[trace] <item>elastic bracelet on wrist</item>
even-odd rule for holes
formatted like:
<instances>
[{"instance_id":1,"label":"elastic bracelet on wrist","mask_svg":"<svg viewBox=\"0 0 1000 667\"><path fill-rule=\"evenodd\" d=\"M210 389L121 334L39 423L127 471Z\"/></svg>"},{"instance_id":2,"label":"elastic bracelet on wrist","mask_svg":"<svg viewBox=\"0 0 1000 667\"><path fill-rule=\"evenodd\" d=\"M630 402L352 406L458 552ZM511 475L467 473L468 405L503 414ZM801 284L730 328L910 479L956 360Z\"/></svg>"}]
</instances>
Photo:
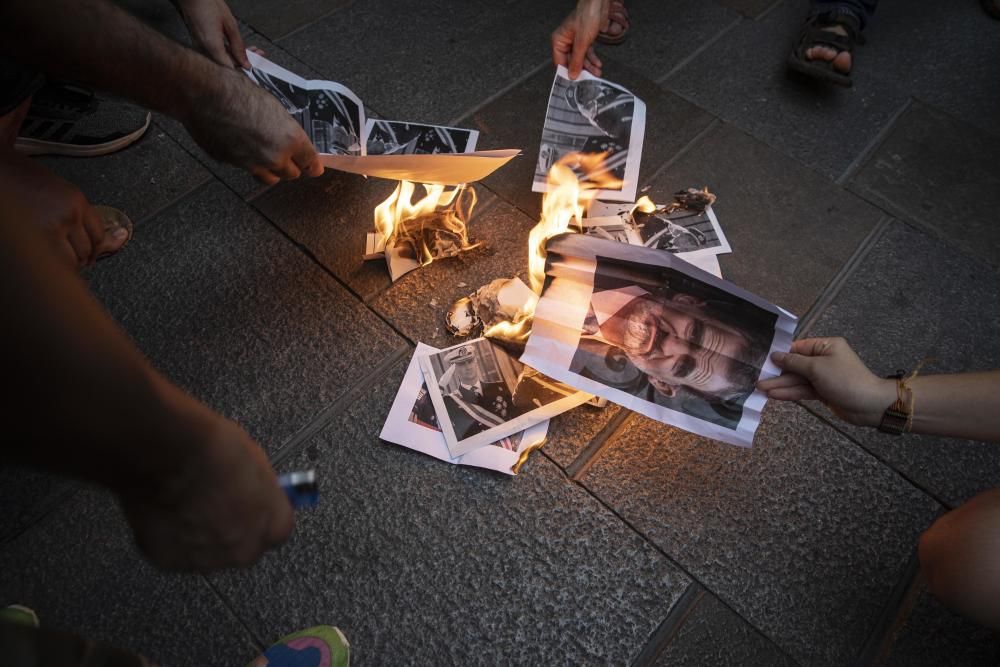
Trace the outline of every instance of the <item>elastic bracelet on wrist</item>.
<instances>
[{"instance_id":1,"label":"elastic bracelet on wrist","mask_svg":"<svg viewBox=\"0 0 1000 667\"><path fill-rule=\"evenodd\" d=\"M882 432L897 435L910 431L912 427L915 403L915 393L908 383L916 377L923 366L930 359L925 359L908 375L902 370L898 370L895 374L887 376L887 379L896 379L897 388L897 399L885 411L877 428Z\"/></svg>"}]
</instances>

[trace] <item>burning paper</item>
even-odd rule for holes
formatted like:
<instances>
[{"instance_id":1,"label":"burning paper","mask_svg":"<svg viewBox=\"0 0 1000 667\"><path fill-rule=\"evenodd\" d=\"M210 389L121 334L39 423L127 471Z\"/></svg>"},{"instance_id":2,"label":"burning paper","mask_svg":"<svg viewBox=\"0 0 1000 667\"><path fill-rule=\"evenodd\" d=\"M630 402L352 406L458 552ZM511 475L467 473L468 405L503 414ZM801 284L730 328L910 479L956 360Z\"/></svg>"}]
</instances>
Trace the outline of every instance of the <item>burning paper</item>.
<instances>
[{"instance_id":1,"label":"burning paper","mask_svg":"<svg viewBox=\"0 0 1000 667\"><path fill-rule=\"evenodd\" d=\"M420 367L451 456L457 457L516 433L587 402L591 396L555 381L522 364L486 339L482 338L437 352L419 356Z\"/></svg>"},{"instance_id":2,"label":"burning paper","mask_svg":"<svg viewBox=\"0 0 1000 667\"><path fill-rule=\"evenodd\" d=\"M446 328L451 335L463 337L470 336L495 327L503 323L518 323L530 317L534 310L538 297L524 282L517 278L509 279L500 278L480 288L476 292L455 302L446 316Z\"/></svg>"},{"instance_id":3,"label":"burning paper","mask_svg":"<svg viewBox=\"0 0 1000 667\"><path fill-rule=\"evenodd\" d=\"M514 475L527 458L528 453L541 446L544 442L549 422L543 421L509 437L504 438L455 458L451 457L447 444L439 426L436 413L419 367L418 356L440 352L432 347L419 343L407 370L379 438L416 450L452 464L474 466Z\"/></svg>"},{"instance_id":4,"label":"burning paper","mask_svg":"<svg viewBox=\"0 0 1000 667\"><path fill-rule=\"evenodd\" d=\"M758 379L780 374L769 358L771 352L789 350L797 319L789 313L662 250L632 246L578 234L563 234L547 242L546 283L534 315L532 330L521 361L569 385L600 396L662 422L735 445L750 446L767 397L754 388Z\"/></svg>"},{"instance_id":5,"label":"burning paper","mask_svg":"<svg viewBox=\"0 0 1000 667\"><path fill-rule=\"evenodd\" d=\"M326 167L376 177L449 185L468 183L483 179L518 154L518 149L474 152L478 131L394 121L366 119L363 103L350 89L336 82L306 80L251 51L246 52L251 64L248 77L273 95L303 128L320 154L321 161Z\"/></svg>"},{"instance_id":6,"label":"burning paper","mask_svg":"<svg viewBox=\"0 0 1000 667\"><path fill-rule=\"evenodd\" d=\"M376 208L374 213L376 233L367 235L365 259L384 255L393 281L405 274L436 259L453 256L478 246L468 239L467 225L477 200L475 189L463 186L447 190L441 185L424 185L425 196L414 202L415 184L402 180L394 192Z\"/></svg>"},{"instance_id":7,"label":"burning paper","mask_svg":"<svg viewBox=\"0 0 1000 667\"><path fill-rule=\"evenodd\" d=\"M547 177L553 165L571 155L601 157L595 164L580 160L568 163L582 180L601 180L601 189L597 194L598 198L616 201L635 201L645 126L645 104L625 88L583 72L576 81L569 79L567 70L560 65L557 70L551 91L543 129L539 156L532 189L537 192L548 192L550 187Z\"/></svg>"}]
</instances>

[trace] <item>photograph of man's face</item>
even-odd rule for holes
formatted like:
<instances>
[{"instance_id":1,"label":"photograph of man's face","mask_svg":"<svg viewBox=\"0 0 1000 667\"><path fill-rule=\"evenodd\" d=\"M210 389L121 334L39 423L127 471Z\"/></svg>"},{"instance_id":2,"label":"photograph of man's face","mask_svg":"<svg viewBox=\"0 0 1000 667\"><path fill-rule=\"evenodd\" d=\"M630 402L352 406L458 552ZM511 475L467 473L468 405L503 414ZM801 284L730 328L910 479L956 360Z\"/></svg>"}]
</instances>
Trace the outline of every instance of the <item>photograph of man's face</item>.
<instances>
[{"instance_id":1,"label":"photograph of man's face","mask_svg":"<svg viewBox=\"0 0 1000 667\"><path fill-rule=\"evenodd\" d=\"M480 377L478 366L472 359L454 362L455 376L462 385L469 386L475 385L479 381Z\"/></svg>"},{"instance_id":2,"label":"photograph of man's face","mask_svg":"<svg viewBox=\"0 0 1000 667\"><path fill-rule=\"evenodd\" d=\"M752 393L773 335L775 316L729 294L668 269L656 269L652 274L646 266L619 261L607 262L598 257L591 297L579 344L569 369L654 403L735 428L745 399Z\"/></svg>"}]
</instances>

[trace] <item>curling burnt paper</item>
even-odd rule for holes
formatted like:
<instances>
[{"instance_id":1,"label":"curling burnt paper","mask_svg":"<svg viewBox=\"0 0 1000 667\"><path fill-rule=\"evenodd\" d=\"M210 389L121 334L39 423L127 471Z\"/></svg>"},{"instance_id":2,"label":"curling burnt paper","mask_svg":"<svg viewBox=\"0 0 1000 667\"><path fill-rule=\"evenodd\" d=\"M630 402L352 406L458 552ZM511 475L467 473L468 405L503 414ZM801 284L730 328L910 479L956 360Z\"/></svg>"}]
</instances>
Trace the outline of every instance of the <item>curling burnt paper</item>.
<instances>
[{"instance_id":1,"label":"curling burnt paper","mask_svg":"<svg viewBox=\"0 0 1000 667\"><path fill-rule=\"evenodd\" d=\"M606 154L599 173L581 173L581 168L574 168L580 181L597 180L610 175L621 182L618 188L597 190L596 198L615 201L635 201L646 120L646 109L643 101L624 88L583 71L576 80L571 80L565 67L559 66L551 89L532 189L536 192L548 192L547 179L550 168L569 153L592 154Z\"/></svg>"},{"instance_id":2,"label":"curling burnt paper","mask_svg":"<svg viewBox=\"0 0 1000 667\"><path fill-rule=\"evenodd\" d=\"M454 185L481 180L518 154L519 150L474 151L479 133L475 130L393 121L366 119L363 102L347 87L335 82L304 79L255 53L247 51L251 66L248 77L273 95L303 128L315 146L325 167L371 176L399 180Z\"/></svg>"},{"instance_id":3,"label":"curling burnt paper","mask_svg":"<svg viewBox=\"0 0 1000 667\"><path fill-rule=\"evenodd\" d=\"M439 352L436 348L419 343L408 367L380 435L381 439L415 450L452 464L484 468L512 475L516 474L516 469L530 451L540 446L544 442L549 422L543 421L517 433L454 458L450 454L446 441L437 422L437 417L419 367L418 356Z\"/></svg>"},{"instance_id":4,"label":"curling burnt paper","mask_svg":"<svg viewBox=\"0 0 1000 667\"><path fill-rule=\"evenodd\" d=\"M548 378L520 362L484 337L437 352L419 355L420 367L451 456L457 457L523 430L587 402L591 396Z\"/></svg>"},{"instance_id":5,"label":"curling burnt paper","mask_svg":"<svg viewBox=\"0 0 1000 667\"><path fill-rule=\"evenodd\" d=\"M797 319L787 311L660 250L629 245L580 234L562 234L547 243L546 280L535 314L532 329L521 362L582 391L589 392L668 424L731 444L750 447L767 397L755 388L758 379L779 375L769 354L789 350Z\"/></svg>"}]
</instances>

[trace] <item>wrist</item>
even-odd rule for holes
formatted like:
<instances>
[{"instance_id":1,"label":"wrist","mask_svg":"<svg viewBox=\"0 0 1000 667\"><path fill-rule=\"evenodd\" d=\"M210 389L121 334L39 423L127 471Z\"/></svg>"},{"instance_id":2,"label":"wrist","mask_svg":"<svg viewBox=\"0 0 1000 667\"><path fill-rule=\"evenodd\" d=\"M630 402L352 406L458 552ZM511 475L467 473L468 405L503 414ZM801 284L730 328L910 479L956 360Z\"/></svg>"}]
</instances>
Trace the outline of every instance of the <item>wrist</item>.
<instances>
[{"instance_id":1,"label":"wrist","mask_svg":"<svg viewBox=\"0 0 1000 667\"><path fill-rule=\"evenodd\" d=\"M861 415L857 425L874 428L879 426L886 411L897 399L897 380L889 378L880 378L876 377L871 390L868 402L868 409Z\"/></svg>"}]
</instances>

